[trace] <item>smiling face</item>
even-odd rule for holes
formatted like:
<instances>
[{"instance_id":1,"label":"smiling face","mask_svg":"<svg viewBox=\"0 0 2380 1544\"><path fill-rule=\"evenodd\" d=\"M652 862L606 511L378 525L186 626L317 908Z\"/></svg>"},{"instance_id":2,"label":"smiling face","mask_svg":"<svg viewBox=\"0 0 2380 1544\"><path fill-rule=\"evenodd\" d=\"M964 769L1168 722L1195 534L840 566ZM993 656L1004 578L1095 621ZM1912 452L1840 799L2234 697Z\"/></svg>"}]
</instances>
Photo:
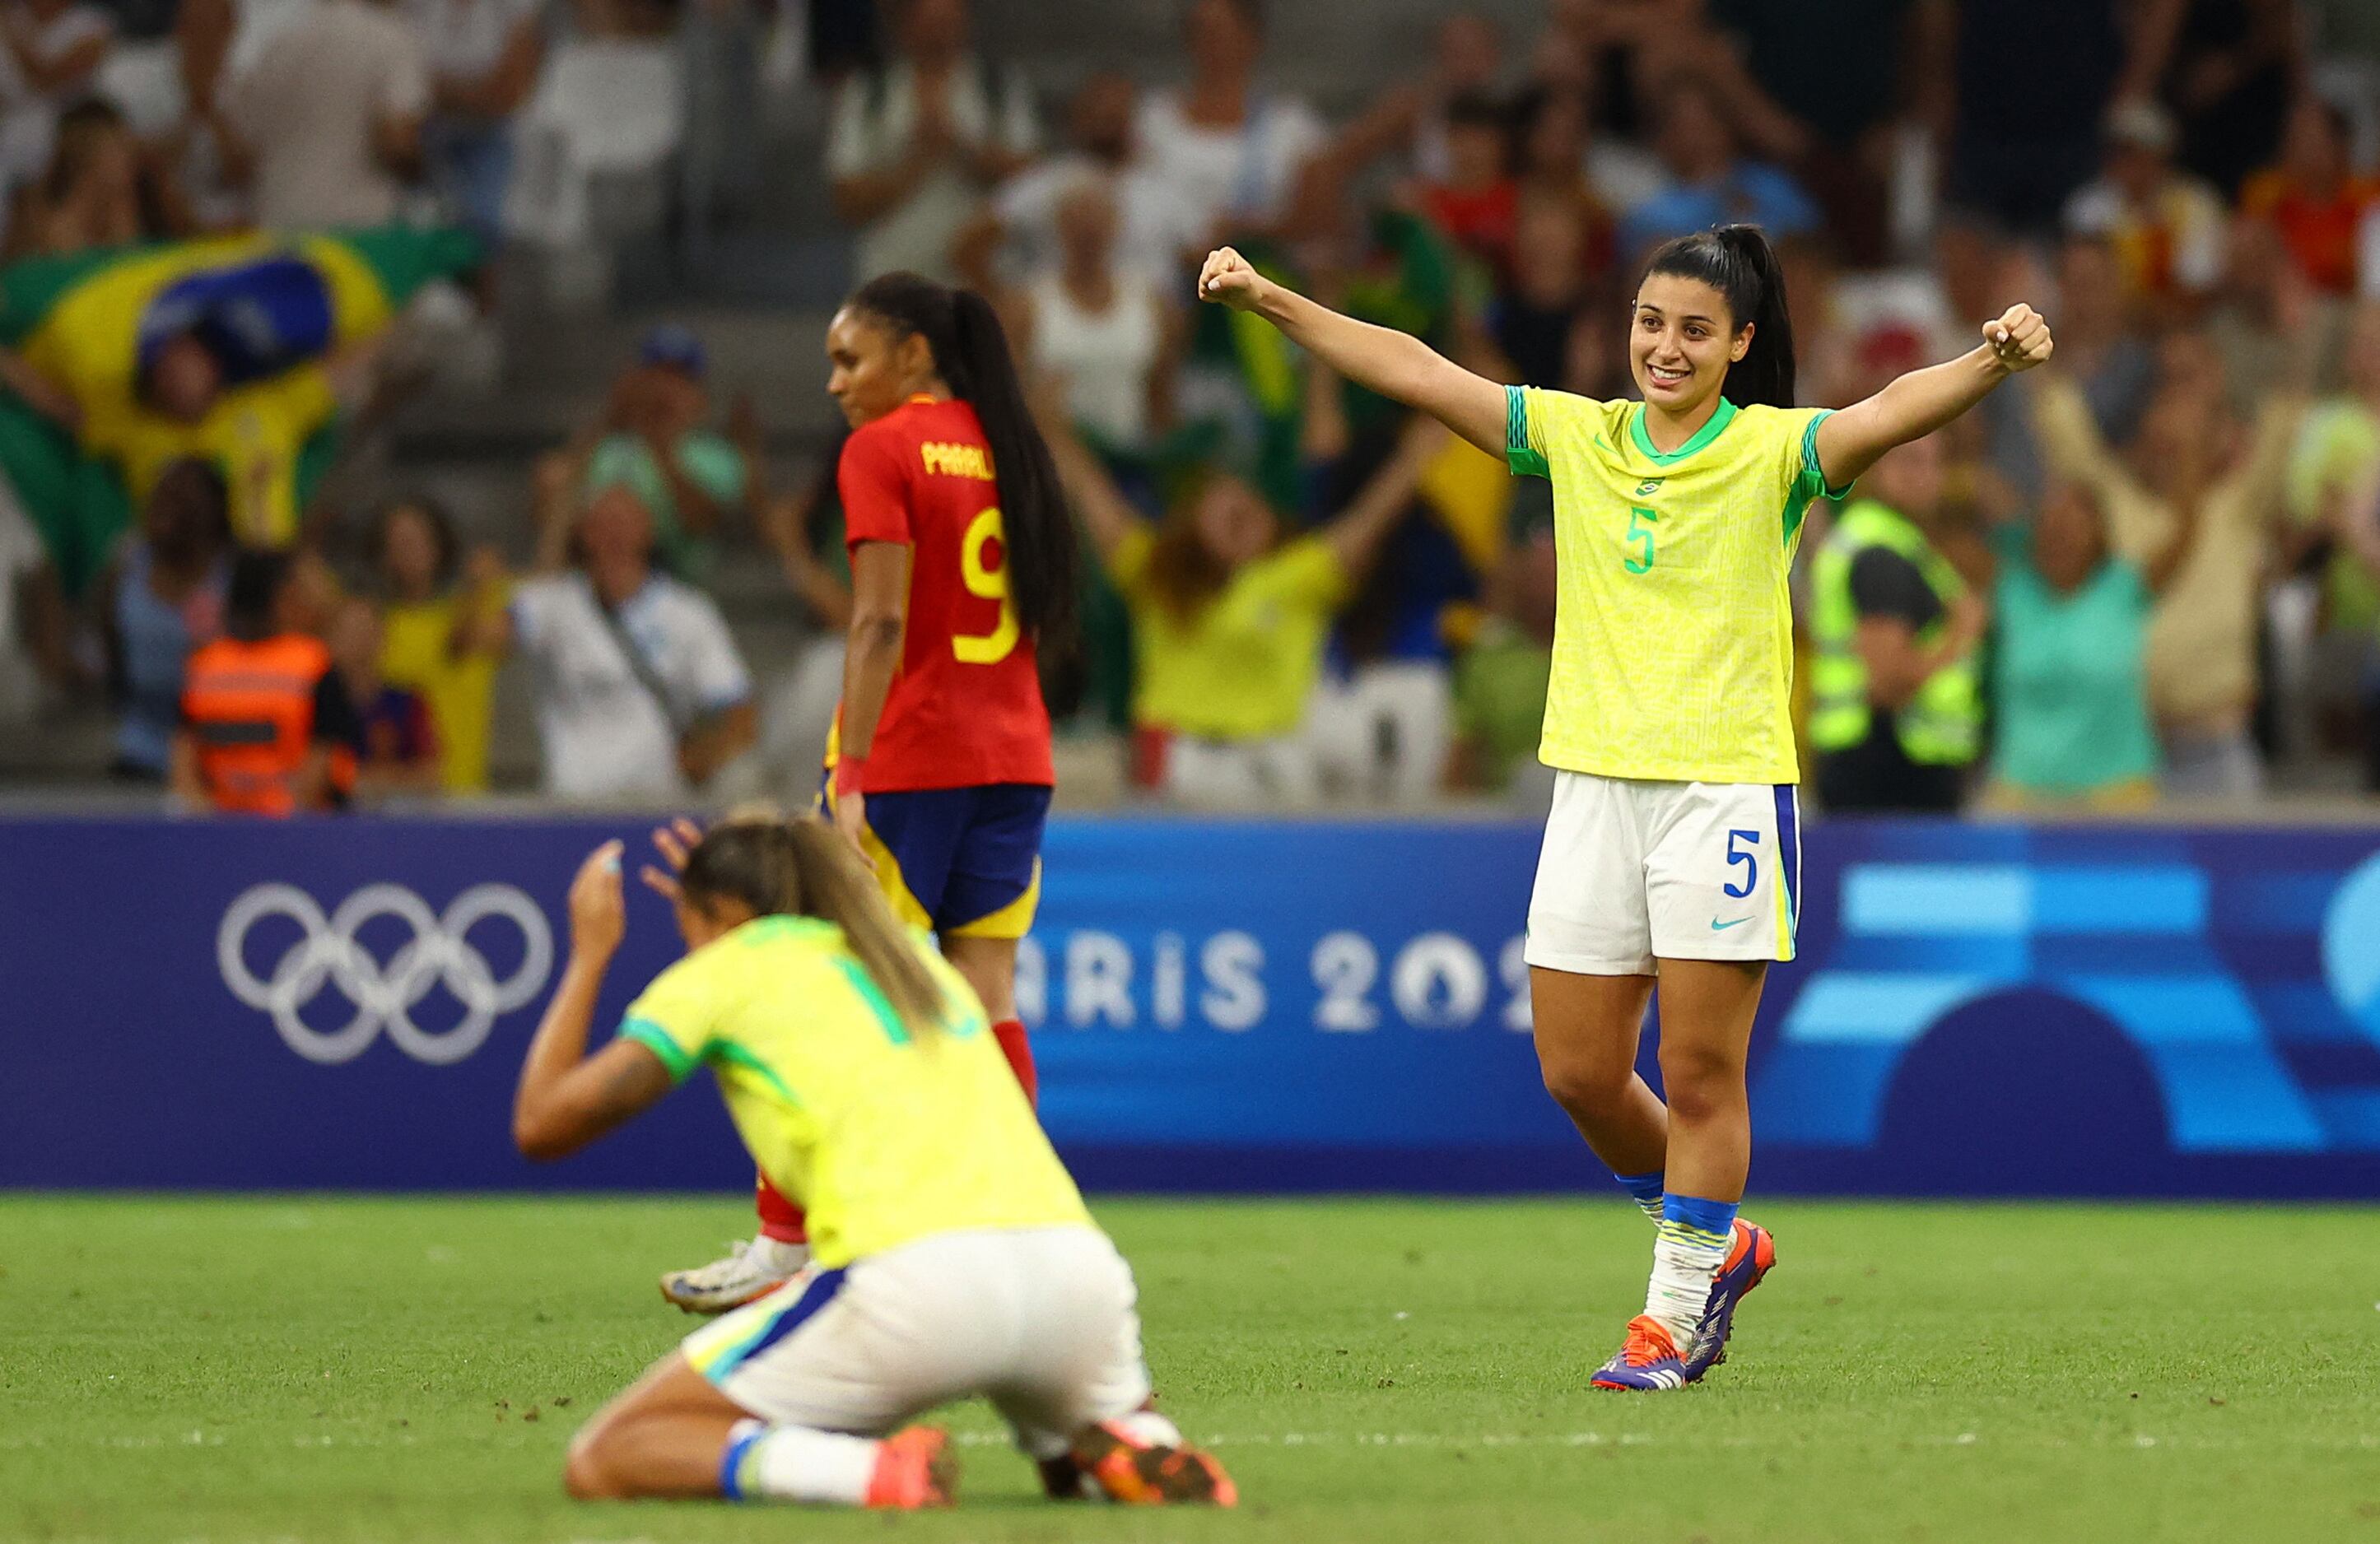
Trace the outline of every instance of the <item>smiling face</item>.
<instances>
[{"instance_id":1,"label":"smiling face","mask_svg":"<svg viewBox=\"0 0 2380 1544\"><path fill-rule=\"evenodd\" d=\"M1738 327L1725 296L1707 283L1676 274L1648 274L1635 299L1629 348L1632 374L1646 404L1672 416L1688 417L1718 396L1730 365L1744 357L1754 332L1749 322Z\"/></svg>"},{"instance_id":2,"label":"smiling face","mask_svg":"<svg viewBox=\"0 0 2380 1544\"><path fill-rule=\"evenodd\" d=\"M931 348L921 334L896 338L892 329L874 314L846 307L834 315L827 333L826 349L831 368L828 389L854 428L880 418L929 384L933 377Z\"/></svg>"}]
</instances>

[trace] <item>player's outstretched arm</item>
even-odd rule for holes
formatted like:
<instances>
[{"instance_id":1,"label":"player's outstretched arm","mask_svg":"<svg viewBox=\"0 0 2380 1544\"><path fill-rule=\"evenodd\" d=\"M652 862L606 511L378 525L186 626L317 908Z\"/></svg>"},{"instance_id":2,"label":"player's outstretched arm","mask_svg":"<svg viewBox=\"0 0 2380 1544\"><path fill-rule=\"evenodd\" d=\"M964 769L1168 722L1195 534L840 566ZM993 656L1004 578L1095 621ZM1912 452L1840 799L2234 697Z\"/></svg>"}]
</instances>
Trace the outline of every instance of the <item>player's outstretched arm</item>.
<instances>
[{"instance_id":1,"label":"player's outstretched arm","mask_svg":"<svg viewBox=\"0 0 2380 1544\"><path fill-rule=\"evenodd\" d=\"M1459 366L1412 336L1343 316L1263 276L1232 247L1211 251L1198 278L1200 298L1261 316L1340 374L1374 392L1427 414L1487 452L1501 459L1506 446L1506 389Z\"/></svg>"},{"instance_id":2,"label":"player's outstretched arm","mask_svg":"<svg viewBox=\"0 0 2380 1544\"><path fill-rule=\"evenodd\" d=\"M1830 484L1845 485L1863 474L1893 447L1921 438L1964 414L2010 376L2048 360L2054 347L2046 320L2027 305L2019 304L1983 327L1985 344L1957 359L1901 376L1873 396L1828 416L1817 429L1816 445L1820 467Z\"/></svg>"}]
</instances>

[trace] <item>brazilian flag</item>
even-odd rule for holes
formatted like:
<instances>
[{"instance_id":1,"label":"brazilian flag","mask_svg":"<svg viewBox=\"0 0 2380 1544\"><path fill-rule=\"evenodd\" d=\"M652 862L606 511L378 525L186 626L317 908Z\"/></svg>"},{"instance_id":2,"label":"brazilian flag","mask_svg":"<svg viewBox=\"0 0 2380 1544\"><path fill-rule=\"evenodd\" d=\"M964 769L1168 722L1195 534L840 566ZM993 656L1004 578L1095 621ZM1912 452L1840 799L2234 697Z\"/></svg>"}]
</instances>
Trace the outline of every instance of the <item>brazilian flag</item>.
<instances>
[{"instance_id":1,"label":"brazilian flag","mask_svg":"<svg viewBox=\"0 0 2380 1544\"><path fill-rule=\"evenodd\" d=\"M377 334L425 283L470 271L481 259L477 239L457 229L393 227L298 237L254 234L26 259L0 271L0 342L84 405L130 400L151 354L174 335L194 332L215 354L228 388L264 380ZM46 542L69 595L79 595L99 571L133 513L123 480L113 463L85 454L67 433L10 392L0 391L0 467ZM316 433L298 469L301 502L331 462L339 432L335 422Z\"/></svg>"}]
</instances>

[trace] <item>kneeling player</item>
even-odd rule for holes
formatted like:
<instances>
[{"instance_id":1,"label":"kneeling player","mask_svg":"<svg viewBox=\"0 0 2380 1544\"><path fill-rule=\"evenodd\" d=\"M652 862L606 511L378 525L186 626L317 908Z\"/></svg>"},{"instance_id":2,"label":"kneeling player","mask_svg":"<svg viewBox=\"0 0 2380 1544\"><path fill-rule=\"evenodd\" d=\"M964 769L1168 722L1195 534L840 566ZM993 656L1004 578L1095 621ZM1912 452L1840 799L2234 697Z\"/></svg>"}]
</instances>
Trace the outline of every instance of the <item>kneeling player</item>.
<instances>
[{"instance_id":1,"label":"kneeling player","mask_svg":"<svg viewBox=\"0 0 2380 1544\"><path fill-rule=\"evenodd\" d=\"M1234 1502L1229 1477L1151 1408L1130 1270L1089 1217L958 974L902 930L849 846L820 821L722 824L695 846L672 890L688 954L636 999L617 1037L589 1058L585 1046L597 996L625 925L618 843L607 843L584 863L570 890L572 955L525 1063L515 1112L515 1140L534 1159L571 1152L654 1104L698 1065L710 1065L760 1172L808 1209L814 1261L783 1287L704 1327L593 1418L572 1443L565 1483L580 1498L709 1497L905 1508L949 1503L955 1472L943 1433L901 1423L948 1400L981 1395L999 1407L1054 1495L1097 1491L1130 1502Z\"/></svg>"}]
</instances>

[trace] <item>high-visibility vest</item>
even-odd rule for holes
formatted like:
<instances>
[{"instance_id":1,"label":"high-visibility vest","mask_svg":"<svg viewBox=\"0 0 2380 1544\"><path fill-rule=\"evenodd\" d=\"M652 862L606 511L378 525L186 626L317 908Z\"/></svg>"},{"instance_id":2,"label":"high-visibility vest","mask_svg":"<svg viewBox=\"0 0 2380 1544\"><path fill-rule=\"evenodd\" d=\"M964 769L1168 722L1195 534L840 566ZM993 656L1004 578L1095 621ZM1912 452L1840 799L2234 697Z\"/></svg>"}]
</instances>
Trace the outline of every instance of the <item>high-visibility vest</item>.
<instances>
[{"instance_id":1,"label":"high-visibility vest","mask_svg":"<svg viewBox=\"0 0 2380 1544\"><path fill-rule=\"evenodd\" d=\"M256 641L219 638L193 653L187 665L182 706L187 727L196 742L200 778L213 805L221 811L282 816L297 811L297 784L313 741L315 696L319 684L333 665L324 644L312 637L290 634ZM352 783L354 754L341 748L333 752L333 786Z\"/></svg>"},{"instance_id":2,"label":"high-visibility vest","mask_svg":"<svg viewBox=\"0 0 2380 1544\"><path fill-rule=\"evenodd\" d=\"M1855 643L1859 619L1851 586L1854 559L1864 549L1880 547L1896 553L1914 565L1943 607L1943 615L1917 633L1920 647L1937 643L1954 603L1969 590L1957 570L1906 517L1876 500L1862 500L1846 508L1814 560L1814 639L1818 653L1811 675L1810 742L1820 754L1849 749L1867 739L1872 722L1867 666ZM1909 760L1922 765L1961 766L1973 761L1979 750L1984 712L1974 650L1937 669L1895 715L1896 738Z\"/></svg>"}]
</instances>

